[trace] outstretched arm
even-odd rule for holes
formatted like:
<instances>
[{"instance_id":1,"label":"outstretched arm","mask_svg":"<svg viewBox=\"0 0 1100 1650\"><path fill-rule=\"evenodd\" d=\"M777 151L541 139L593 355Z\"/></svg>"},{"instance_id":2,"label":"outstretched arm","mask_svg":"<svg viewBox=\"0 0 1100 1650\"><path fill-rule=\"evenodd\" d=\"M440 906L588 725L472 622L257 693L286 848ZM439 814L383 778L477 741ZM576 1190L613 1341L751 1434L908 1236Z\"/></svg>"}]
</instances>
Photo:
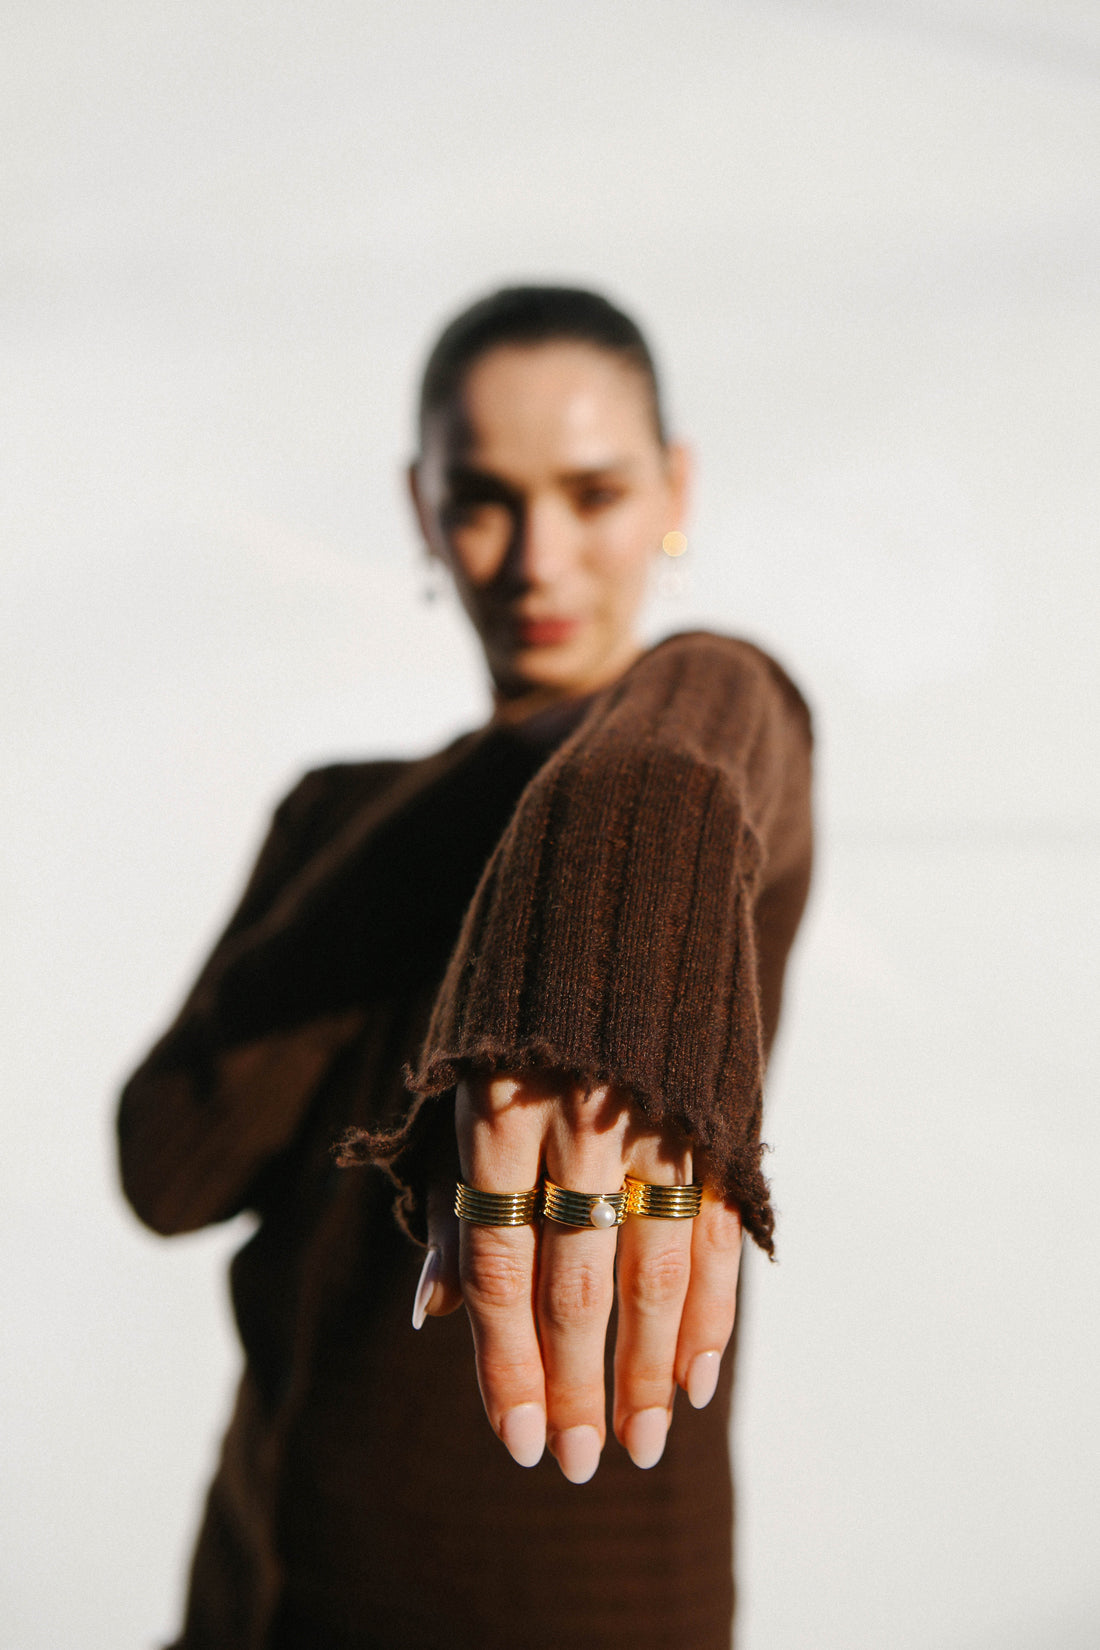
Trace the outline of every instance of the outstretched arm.
<instances>
[{"instance_id":1,"label":"outstretched arm","mask_svg":"<svg viewBox=\"0 0 1100 1650\"><path fill-rule=\"evenodd\" d=\"M520 1459L534 1452L543 1422L568 1476L589 1476L603 1439L602 1348L613 1287L616 1234L543 1225L507 1231L465 1225L457 1246L433 1152L441 1135L434 1099L456 1088L457 1148L463 1179L482 1190L522 1190L544 1174L577 1192L613 1191L627 1172L656 1183L699 1176L708 1187L703 1213L693 1222L630 1218L618 1234L620 1328L616 1362L615 1430L638 1461L657 1459L676 1380L700 1401L731 1331L741 1226L770 1253L773 1215L760 1166L761 1083L786 955L805 898L810 862L808 717L795 691L757 650L714 636L672 638L636 665L528 787L480 885L455 950L413 1084L427 1100L397 1141L379 1142L408 1188L409 1223L422 1231L428 1180L437 1180L429 1229L439 1245L441 1276L421 1289L420 1307L446 1311L463 1291L474 1327L479 1373L491 1421L507 1444L523 1419Z\"/></svg>"}]
</instances>

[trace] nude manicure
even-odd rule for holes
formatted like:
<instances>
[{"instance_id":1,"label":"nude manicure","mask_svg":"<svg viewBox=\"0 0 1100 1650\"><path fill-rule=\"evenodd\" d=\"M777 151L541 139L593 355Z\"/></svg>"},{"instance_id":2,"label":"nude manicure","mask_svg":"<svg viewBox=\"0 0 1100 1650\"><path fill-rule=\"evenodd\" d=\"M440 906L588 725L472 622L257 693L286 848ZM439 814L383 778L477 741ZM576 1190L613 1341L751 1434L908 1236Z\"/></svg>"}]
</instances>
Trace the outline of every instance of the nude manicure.
<instances>
[{"instance_id":1,"label":"nude manicure","mask_svg":"<svg viewBox=\"0 0 1100 1650\"><path fill-rule=\"evenodd\" d=\"M502 1441L515 1461L526 1469L535 1466L542 1457L546 1441L546 1415L540 1404L528 1402L516 1406L505 1413L500 1424L500 1435Z\"/></svg>"},{"instance_id":2,"label":"nude manicure","mask_svg":"<svg viewBox=\"0 0 1100 1650\"><path fill-rule=\"evenodd\" d=\"M702 1409L711 1401L717 1388L722 1354L714 1350L698 1354L693 1360L688 1371L686 1391L690 1402L695 1409Z\"/></svg>"},{"instance_id":3,"label":"nude manicure","mask_svg":"<svg viewBox=\"0 0 1100 1650\"><path fill-rule=\"evenodd\" d=\"M563 1475L572 1483L581 1484L591 1479L598 1467L601 1450L600 1436L596 1428L589 1426L577 1426L558 1433L554 1441L553 1451Z\"/></svg>"},{"instance_id":4,"label":"nude manicure","mask_svg":"<svg viewBox=\"0 0 1100 1650\"><path fill-rule=\"evenodd\" d=\"M654 1407L636 1413L629 1418L624 1429L624 1442L631 1459L637 1467L647 1469L655 1466L663 1454L669 1427L670 1415L667 1409Z\"/></svg>"},{"instance_id":5,"label":"nude manicure","mask_svg":"<svg viewBox=\"0 0 1100 1650\"><path fill-rule=\"evenodd\" d=\"M433 1246L428 1249L417 1286L412 1314L412 1325L415 1330L421 1330L427 1314L427 1309L441 1268L442 1252L440 1246Z\"/></svg>"}]
</instances>

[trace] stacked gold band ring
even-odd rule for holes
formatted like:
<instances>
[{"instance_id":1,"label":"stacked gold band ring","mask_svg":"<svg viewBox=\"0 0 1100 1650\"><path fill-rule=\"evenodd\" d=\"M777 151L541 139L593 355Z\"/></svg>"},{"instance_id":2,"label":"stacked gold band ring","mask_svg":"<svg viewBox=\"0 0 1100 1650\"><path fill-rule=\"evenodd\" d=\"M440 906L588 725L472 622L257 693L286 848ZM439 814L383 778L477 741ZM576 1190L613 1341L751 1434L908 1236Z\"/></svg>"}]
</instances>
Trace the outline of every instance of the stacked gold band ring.
<instances>
[{"instance_id":1,"label":"stacked gold band ring","mask_svg":"<svg viewBox=\"0 0 1100 1650\"><path fill-rule=\"evenodd\" d=\"M485 1226L521 1226L533 1222L537 1212L539 1195L538 1186L520 1192L495 1193L472 1188L459 1180L456 1187L454 1214L468 1223Z\"/></svg>"},{"instance_id":2,"label":"stacked gold band ring","mask_svg":"<svg viewBox=\"0 0 1100 1650\"><path fill-rule=\"evenodd\" d=\"M685 1185L660 1185L641 1181L629 1175L625 1179L626 1197L626 1213L649 1218L676 1219L693 1219L700 1213L703 1185L696 1183Z\"/></svg>"},{"instance_id":3,"label":"stacked gold band ring","mask_svg":"<svg viewBox=\"0 0 1100 1650\"><path fill-rule=\"evenodd\" d=\"M557 1185L548 1178L544 1180L542 1210L543 1215L559 1223L575 1227L594 1227L598 1229L609 1229L621 1224L625 1216L625 1191L621 1188L615 1192L588 1194L568 1190Z\"/></svg>"},{"instance_id":4,"label":"stacked gold band ring","mask_svg":"<svg viewBox=\"0 0 1100 1650\"><path fill-rule=\"evenodd\" d=\"M547 1178L540 1186L517 1192L498 1193L480 1190L458 1181L453 1210L459 1218L476 1225L516 1227L532 1223L540 1214L561 1224L582 1228L608 1229L621 1225L627 1214L644 1218L693 1219L701 1212L702 1184L658 1185L627 1176L623 1187L616 1192L587 1194L564 1189Z\"/></svg>"}]
</instances>

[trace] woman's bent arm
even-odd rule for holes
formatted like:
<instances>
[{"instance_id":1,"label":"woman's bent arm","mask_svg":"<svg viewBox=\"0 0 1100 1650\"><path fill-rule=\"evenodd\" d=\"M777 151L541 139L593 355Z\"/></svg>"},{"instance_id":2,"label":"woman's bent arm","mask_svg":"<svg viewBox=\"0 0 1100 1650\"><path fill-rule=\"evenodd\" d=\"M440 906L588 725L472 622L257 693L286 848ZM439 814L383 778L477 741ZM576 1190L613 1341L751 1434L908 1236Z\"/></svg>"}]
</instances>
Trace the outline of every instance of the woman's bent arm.
<instances>
[{"instance_id":1,"label":"woman's bent arm","mask_svg":"<svg viewBox=\"0 0 1100 1650\"><path fill-rule=\"evenodd\" d=\"M279 910L303 896L297 885L316 857L320 818L331 828L333 777L344 769L308 773L280 805L240 902L175 1021L131 1077L122 1092L117 1121L120 1169L125 1194L144 1222L164 1235L192 1230L238 1212L257 1173L292 1137L322 1077L357 1030L362 1016L354 1005L293 1016L286 1024L266 1023L249 998L265 994L242 992L237 982L254 955L265 953L284 924ZM357 802L369 800L402 765L380 762L357 770Z\"/></svg>"}]
</instances>

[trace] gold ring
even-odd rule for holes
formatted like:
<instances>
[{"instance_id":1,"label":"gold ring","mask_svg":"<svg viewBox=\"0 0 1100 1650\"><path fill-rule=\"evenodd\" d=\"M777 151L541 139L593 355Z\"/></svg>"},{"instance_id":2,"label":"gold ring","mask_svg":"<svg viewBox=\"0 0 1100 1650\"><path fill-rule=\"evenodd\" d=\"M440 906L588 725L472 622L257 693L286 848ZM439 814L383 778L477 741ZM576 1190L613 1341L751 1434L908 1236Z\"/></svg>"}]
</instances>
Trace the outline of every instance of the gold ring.
<instances>
[{"instance_id":1,"label":"gold ring","mask_svg":"<svg viewBox=\"0 0 1100 1650\"><path fill-rule=\"evenodd\" d=\"M471 1224L486 1226L519 1226L531 1223L536 1216L539 1191L538 1186L524 1191L499 1193L475 1189L460 1181L456 1185L454 1214Z\"/></svg>"},{"instance_id":2,"label":"gold ring","mask_svg":"<svg viewBox=\"0 0 1100 1650\"><path fill-rule=\"evenodd\" d=\"M677 1219L694 1219L700 1212L703 1188L699 1183L684 1185L661 1185L645 1182L628 1175L625 1181L627 1214L650 1218Z\"/></svg>"},{"instance_id":3,"label":"gold ring","mask_svg":"<svg viewBox=\"0 0 1100 1650\"><path fill-rule=\"evenodd\" d=\"M543 1186L542 1214L559 1223L575 1227L592 1227L605 1230L620 1225L625 1217L626 1196L623 1187L616 1192L588 1194L568 1190L545 1178Z\"/></svg>"}]
</instances>

